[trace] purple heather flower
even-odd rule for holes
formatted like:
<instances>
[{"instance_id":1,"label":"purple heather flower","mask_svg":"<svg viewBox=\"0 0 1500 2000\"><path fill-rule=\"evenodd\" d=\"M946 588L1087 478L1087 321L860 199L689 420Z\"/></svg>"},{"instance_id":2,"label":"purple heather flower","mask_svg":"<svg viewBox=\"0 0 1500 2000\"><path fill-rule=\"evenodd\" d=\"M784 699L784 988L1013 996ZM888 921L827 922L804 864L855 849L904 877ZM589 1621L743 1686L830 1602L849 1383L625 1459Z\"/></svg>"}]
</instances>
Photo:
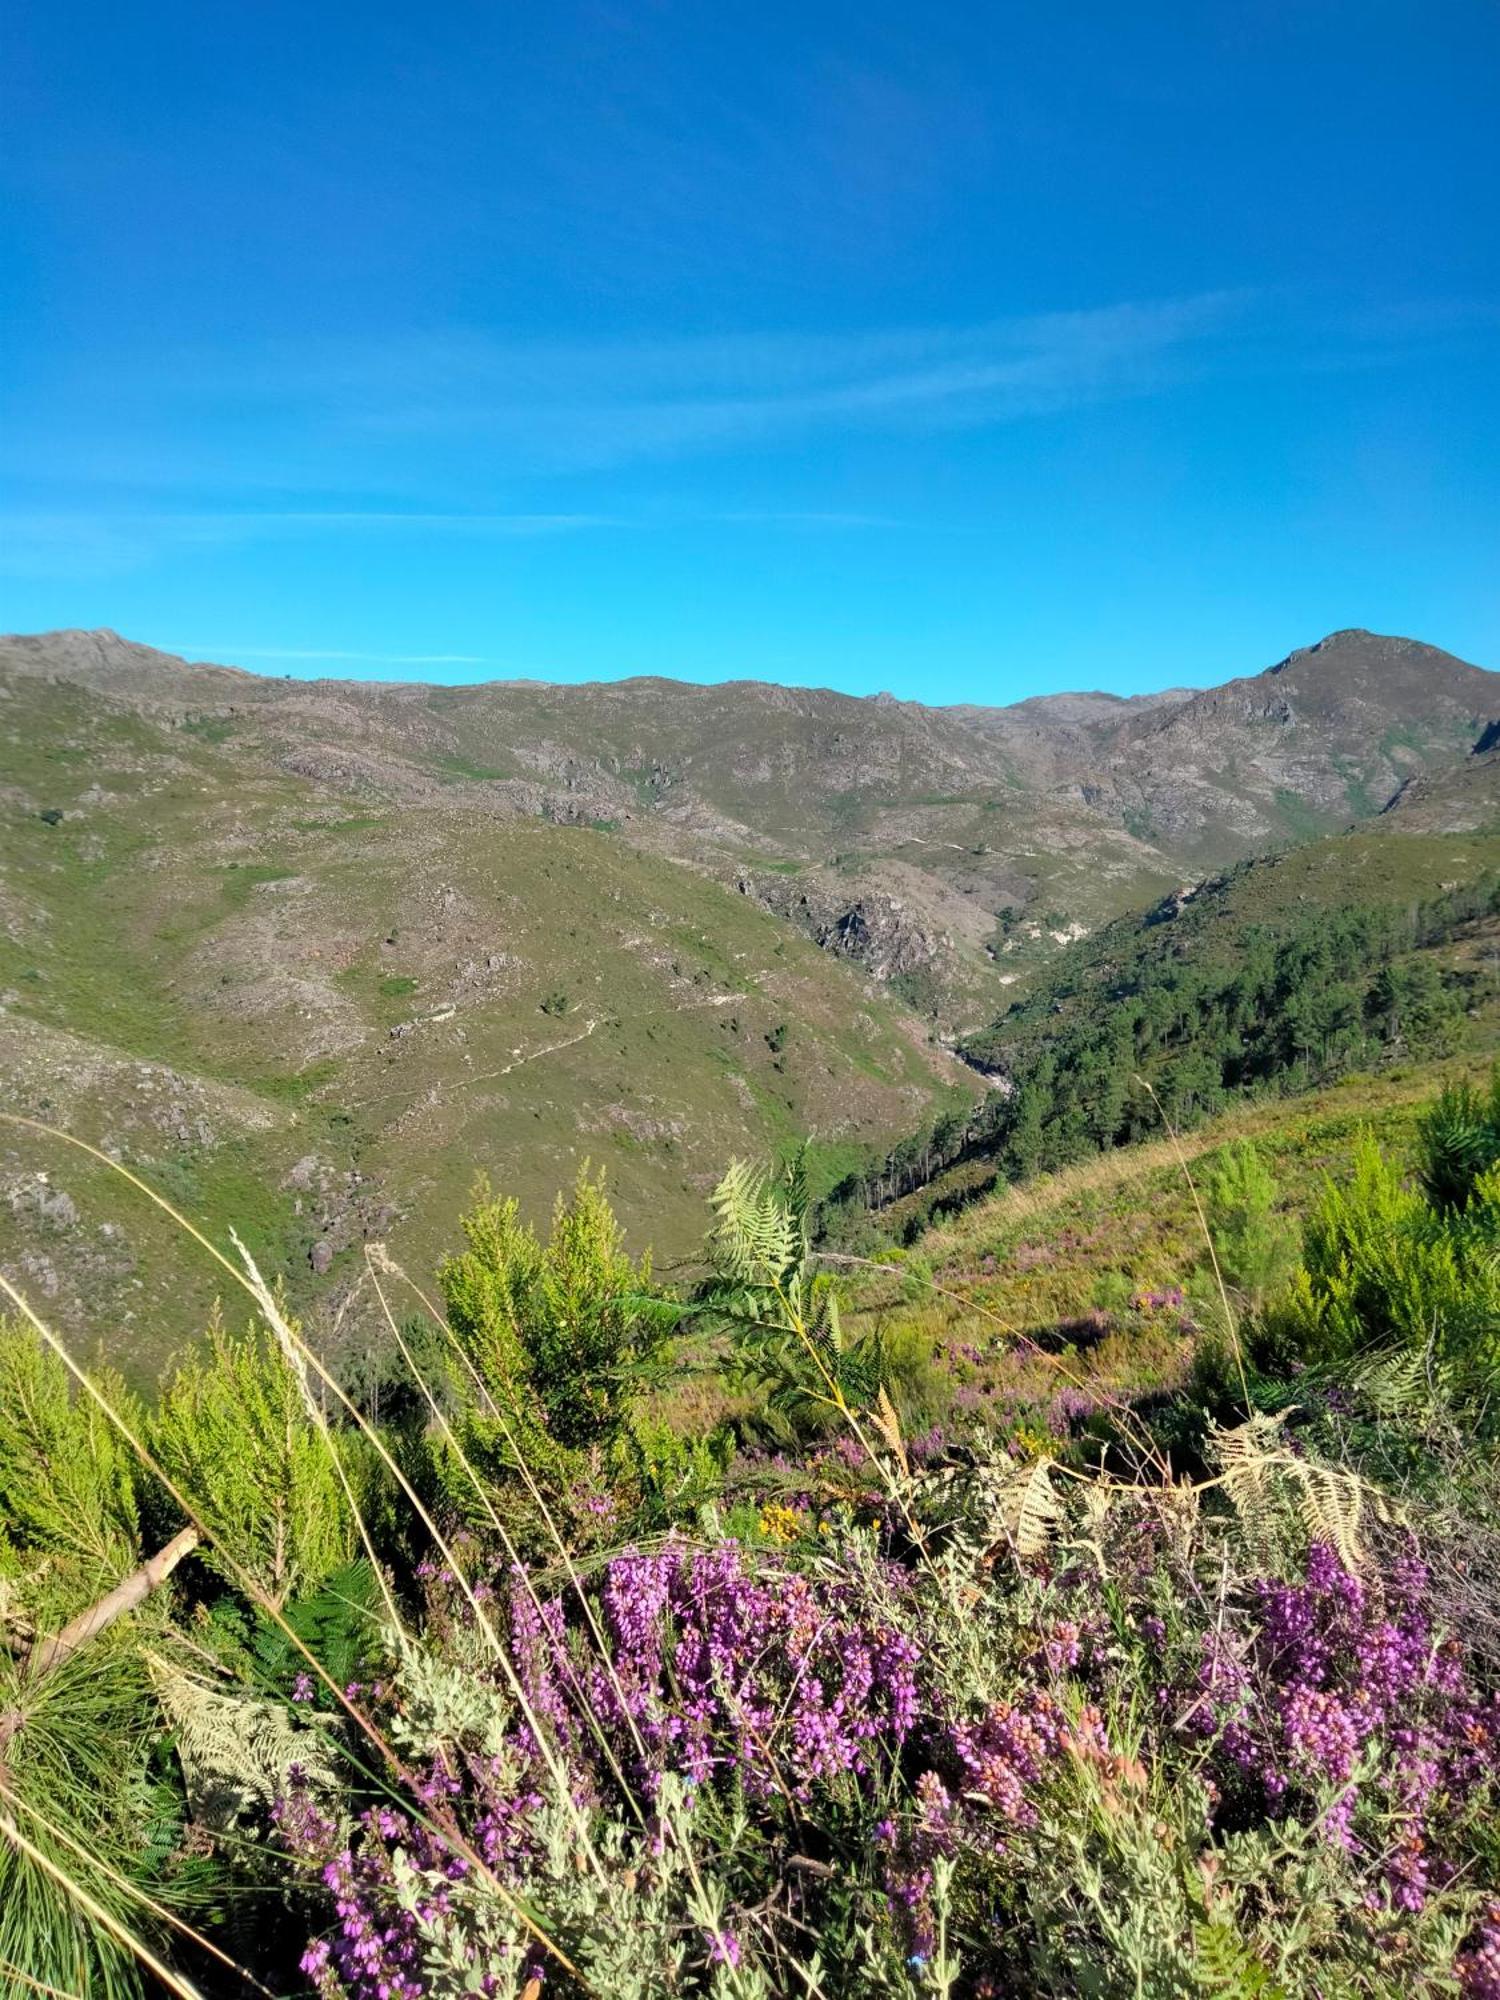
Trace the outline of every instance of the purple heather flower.
<instances>
[{"instance_id":1,"label":"purple heather flower","mask_svg":"<svg viewBox=\"0 0 1500 2000\"><path fill-rule=\"evenodd\" d=\"M705 1934L710 1964L723 1964L731 1970L737 1969L741 1960L741 1947L738 1939L733 1932L720 1929Z\"/></svg>"}]
</instances>

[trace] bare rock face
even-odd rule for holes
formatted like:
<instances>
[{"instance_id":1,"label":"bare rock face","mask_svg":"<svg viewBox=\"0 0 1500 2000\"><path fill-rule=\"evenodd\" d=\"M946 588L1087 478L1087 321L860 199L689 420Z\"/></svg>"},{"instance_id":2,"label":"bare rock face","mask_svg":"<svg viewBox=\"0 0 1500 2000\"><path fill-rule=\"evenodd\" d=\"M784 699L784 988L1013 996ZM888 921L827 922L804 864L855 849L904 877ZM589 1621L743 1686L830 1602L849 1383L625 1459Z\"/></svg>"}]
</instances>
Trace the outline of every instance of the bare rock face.
<instances>
[{"instance_id":1,"label":"bare rock face","mask_svg":"<svg viewBox=\"0 0 1500 2000\"><path fill-rule=\"evenodd\" d=\"M821 947L862 966L874 978L883 982L933 966L952 948L952 940L923 926L898 899L869 888L851 897L836 884L803 884L776 876L743 876L736 883L740 891L806 931Z\"/></svg>"}]
</instances>

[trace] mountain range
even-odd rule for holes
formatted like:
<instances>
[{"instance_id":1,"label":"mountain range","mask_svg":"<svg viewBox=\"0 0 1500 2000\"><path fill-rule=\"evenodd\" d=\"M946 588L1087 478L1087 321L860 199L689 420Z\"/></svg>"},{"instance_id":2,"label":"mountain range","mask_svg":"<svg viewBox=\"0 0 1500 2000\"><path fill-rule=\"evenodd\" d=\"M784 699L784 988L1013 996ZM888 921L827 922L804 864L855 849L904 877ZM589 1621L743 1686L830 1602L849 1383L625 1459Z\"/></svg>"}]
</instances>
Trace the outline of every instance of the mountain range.
<instances>
[{"instance_id":1,"label":"mountain range","mask_svg":"<svg viewBox=\"0 0 1500 2000\"><path fill-rule=\"evenodd\" d=\"M363 1296L362 1242L379 1236L422 1273L447 1241L474 1173L486 1171L534 1212L586 1157L608 1165L622 1214L669 1258L687 1253L702 1228L702 1196L727 1158L812 1134L825 1177L985 1087L952 1051L957 1037L990 1021L1060 945L1237 861L1380 818L1441 835L1489 823L1499 807L1500 677L1420 642L1346 630L1227 685L1127 699L1095 692L953 708L744 682L702 687L653 679L565 687L518 681L458 687L280 679L181 660L103 631L0 638L0 1070L6 1108L65 1127L131 1164L221 1235L231 1221L315 1314ZM190 1334L216 1286L159 1214L98 1163L14 1128L0 1139L0 1264L73 1331L93 1331L142 1369Z\"/></svg>"}]
</instances>

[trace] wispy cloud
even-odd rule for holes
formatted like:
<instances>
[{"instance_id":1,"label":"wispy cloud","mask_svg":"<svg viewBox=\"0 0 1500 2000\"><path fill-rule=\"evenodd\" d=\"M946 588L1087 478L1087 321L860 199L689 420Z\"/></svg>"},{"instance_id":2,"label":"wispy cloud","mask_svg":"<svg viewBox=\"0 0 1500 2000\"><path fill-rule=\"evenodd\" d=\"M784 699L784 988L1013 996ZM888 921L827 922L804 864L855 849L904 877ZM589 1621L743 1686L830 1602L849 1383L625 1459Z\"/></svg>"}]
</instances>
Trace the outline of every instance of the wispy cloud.
<instances>
[{"instance_id":1,"label":"wispy cloud","mask_svg":"<svg viewBox=\"0 0 1500 2000\"><path fill-rule=\"evenodd\" d=\"M1497 311L1487 301L1428 300L1367 310L1309 297L1216 289L1178 298L960 324L592 341L517 340L474 329L265 345L247 351L163 350L112 359L97 380L52 383L7 425L0 459L38 495L80 494L78 512L20 511L1 521L0 566L14 573L109 573L180 550L291 536L520 538L711 523L811 531L899 526L881 514L817 507L802 466L782 508L746 466L827 436L985 431L1225 377L1380 367L1463 340L1493 338ZM691 500L675 509L643 500L629 482L641 469L697 459Z\"/></svg>"},{"instance_id":2,"label":"wispy cloud","mask_svg":"<svg viewBox=\"0 0 1500 2000\"><path fill-rule=\"evenodd\" d=\"M514 494L523 480L770 449L831 432L997 426L1105 399L1158 392L1194 373L1220 366L1253 327L1258 301L1246 292L1210 291L1189 297L951 325L609 340L514 340L491 332L454 329L392 337L273 343L234 352L183 348L114 355L98 377L52 382L8 423L3 462L21 476L93 489L190 491L225 505L219 528L242 527L234 510L258 493L290 523L337 525L354 493L401 525L445 519L471 533L481 515L456 509L459 496L483 513L498 491ZM558 524L545 507L537 515L487 515L491 532L536 532Z\"/></svg>"},{"instance_id":3,"label":"wispy cloud","mask_svg":"<svg viewBox=\"0 0 1500 2000\"><path fill-rule=\"evenodd\" d=\"M300 510L100 511L87 510L0 513L0 574L32 576L107 575L128 573L173 552L232 547L260 541L329 537L356 542L363 537L420 539L427 537L510 540L614 530L661 532L701 524L807 532L891 529L903 525L892 517L851 511L802 509L719 511L654 508L633 513L507 513L368 510Z\"/></svg>"},{"instance_id":4,"label":"wispy cloud","mask_svg":"<svg viewBox=\"0 0 1500 2000\"><path fill-rule=\"evenodd\" d=\"M467 440L482 444L515 470L573 471L774 443L834 429L975 427L1002 424L1091 401L1157 390L1202 361L1203 350L1225 340L1253 303L1244 293L1214 292L1179 300L952 327L911 328L842 334L745 336L594 345L505 343L477 336L442 336L308 358L276 373L273 394L297 396L333 430L371 443Z\"/></svg>"},{"instance_id":5,"label":"wispy cloud","mask_svg":"<svg viewBox=\"0 0 1500 2000\"><path fill-rule=\"evenodd\" d=\"M368 536L520 538L567 534L626 525L615 516L579 513L476 513L372 510L244 510L205 508L197 511L81 510L21 511L0 515L0 573L31 576L126 573L173 551L230 547L267 539Z\"/></svg>"}]
</instances>

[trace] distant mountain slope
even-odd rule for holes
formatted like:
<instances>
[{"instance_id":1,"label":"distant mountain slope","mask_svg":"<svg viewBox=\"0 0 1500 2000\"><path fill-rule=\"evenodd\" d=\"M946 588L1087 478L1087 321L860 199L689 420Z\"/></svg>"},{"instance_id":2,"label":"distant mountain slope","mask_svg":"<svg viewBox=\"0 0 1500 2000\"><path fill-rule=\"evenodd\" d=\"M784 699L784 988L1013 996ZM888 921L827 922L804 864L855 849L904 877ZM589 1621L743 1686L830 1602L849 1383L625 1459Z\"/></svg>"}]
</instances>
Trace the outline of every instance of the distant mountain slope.
<instances>
[{"instance_id":1,"label":"distant mountain slope","mask_svg":"<svg viewBox=\"0 0 1500 2000\"><path fill-rule=\"evenodd\" d=\"M995 1020L965 1041L964 1051L992 1079L992 1094L966 1117L948 1116L907 1138L880 1164L860 1170L827 1204L830 1224L843 1229L869 1205L883 1210L883 1226L900 1232L998 1182L1026 1178L1162 1132L1165 1119L1181 1129L1241 1098L1294 1094L1355 1068L1372 1070L1469 1047L1493 1047L1500 1033L1500 813L1491 812L1488 830L1455 832L1408 826L1399 810L1357 828L1248 862L1136 915L1116 920L1061 952Z\"/></svg>"},{"instance_id":2,"label":"distant mountain slope","mask_svg":"<svg viewBox=\"0 0 1500 2000\"><path fill-rule=\"evenodd\" d=\"M1460 760L1500 714L1500 676L1413 641L1354 631L1337 633L1264 672L1200 693L1177 689L1128 701L1098 693L1044 697L1002 708L947 708L742 682L704 688L649 678L577 688L511 681L461 687L277 679L180 661L105 633L59 633L0 641L0 672L77 683L166 724L211 732L295 775L363 800L575 823L608 822L624 842L693 862L903 987L912 999L966 1025L983 1017L996 982L1078 927L1087 928L1226 862L1379 813L1412 778Z\"/></svg>"},{"instance_id":3,"label":"distant mountain slope","mask_svg":"<svg viewBox=\"0 0 1500 2000\"><path fill-rule=\"evenodd\" d=\"M361 1242L384 1236L420 1270L443 1248L476 1169L540 1208L586 1156L609 1163L625 1218L670 1258L696 1243L704 1193L727 1158L813 1134L828 1178L974 1100L984 1087L936 1038L936 1023L979 1029L1070 940L1244 856L1391 806L1321 883L1335 903L1410 849L1447 829L1489 825L1496 784L1500 678L1413 642L1348 632L1226 688L1124 701L1097 693L962 710L749 683L703 688L649 680L568 689L518 682L459 688L277 679L182 661L103 632L0 640L0 1076L5 1108L60 1122L140 1167L218 1230L235 1221L308 1309L332 1314L359 1284ZM101 1330L137 1364L191 1335L216 1285L155 1214L98 1166L0 1130L0 1260L72 1331Z\"/></svg>"},{"instance_id":4,"label":"distant mountain slope","mask_svg":"<svg viewBox=\"0 0 1500 2000\"><path fill-rule=\"evenodd\" d=\"M363 1240L386 1237L414 1271L430 1271L480 1170L541 1212L587 1157L607 1166L631 1231L669 1259L697 1246L707 1192L732 1154L763 1154L810 1132L830 1174L869 1144L883 1145L976 1081L869 979L713 878L596 829L492 812L465 786L357 798L301 775L263 736L120 703L75 682L0 676L0 1108L62 1125L134 1165L219 1235L233 1222L304 1306L332 1312L359 1281ZM200 1254L102 1165L0 1126L0 1263L64 1328L142 1365L194 1334L220 1282Z\"/></svg>"},{"instance_id":5,"label":"distant mountain slope","mask_svg":"<svg viewBox=\"0 0 1500 2000\"><path fill-rule=\"evenodd\" d=\"M1415 773L1467 754L1494 716L1500 677L1418 642L1347 630L1297 652L1263 674L1227 683L1176 705L1127 719L1111 749L1110 768L1120 785L1137 788L1162 835L1195 834L1205 842L1236 835L1258 842L1267 834L1303 835L1315 825L1333 826L1380 811Z\"/></svg>"},{"instance_id":6,"label":"distant mountain slope","mask_svg":"<svg viewBox=\"0 0 1500 2000\"><path fill-rule=\"evenodd\" d=\"M1384 811L1402 831L1465 832L1493 829L1500 821L1500 745L1491 740L1500 730L1491 730L1466 758L1421 773L1406 782Z\"/></svg>"}]
</instances>

